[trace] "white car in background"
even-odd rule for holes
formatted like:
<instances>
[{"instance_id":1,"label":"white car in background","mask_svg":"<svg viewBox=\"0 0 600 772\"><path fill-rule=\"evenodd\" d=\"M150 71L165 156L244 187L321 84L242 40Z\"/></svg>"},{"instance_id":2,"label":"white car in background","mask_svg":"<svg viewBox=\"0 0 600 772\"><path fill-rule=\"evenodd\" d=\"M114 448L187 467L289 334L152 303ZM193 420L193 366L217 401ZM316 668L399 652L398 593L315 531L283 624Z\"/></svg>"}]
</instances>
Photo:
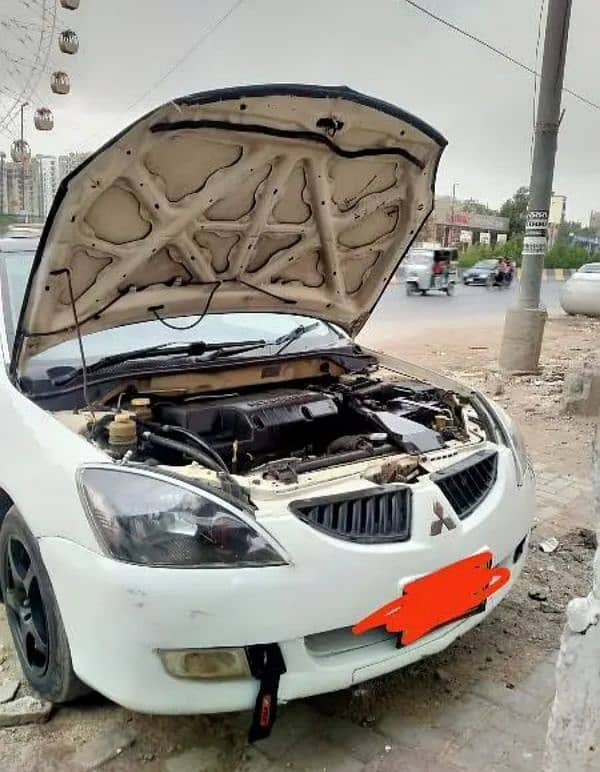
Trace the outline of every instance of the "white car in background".
<instances>
[{"instance_id":1,"label":"white car in background","mask_svg":"<svg viewBox=\"0 0 600 772\"><path fill-rule=\"evenodd\" d=\"M445 141L434 129L401 110L342 87L256 86L194 95L169 102L129 127L62 182L38 246L13 238L0 243L0 416L0 585L14 642L26 677L40 695L60 703L90 688L131 709L181 715L255 708L251 738L269 733L277 702L348 687L438 652L485 618L510 590L523 566L534 507L534 480L519 432L509 416L477 392L443 377L357 345L354 340L432 208L435 174ZM427 603L410 604L423 591L429 592Z\"/></svg>"},{"instance_id":2,"label":"white car in background","mask_svg":"<svg viewBox=\"0 0 600 772\"><path fill-rule=\"evenodd\" d=\"M560 296L560 303L564 311L570 315L577 314L592 316L600 316L600 262L586 264L576 271L564 284Z\"/></svg>"}]
</instances>

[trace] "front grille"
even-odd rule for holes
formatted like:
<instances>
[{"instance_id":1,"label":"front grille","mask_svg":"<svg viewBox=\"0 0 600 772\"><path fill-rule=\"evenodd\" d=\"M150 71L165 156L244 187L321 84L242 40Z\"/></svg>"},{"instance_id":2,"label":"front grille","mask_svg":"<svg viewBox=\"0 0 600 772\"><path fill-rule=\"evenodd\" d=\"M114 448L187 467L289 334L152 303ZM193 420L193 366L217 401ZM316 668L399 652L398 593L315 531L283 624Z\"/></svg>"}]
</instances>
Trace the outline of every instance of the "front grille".
<instances>
[{"instance_id":1,"label":"front grille","mask_svg":"<svg viewBox=\"0 0 600 772\"><path fill-rule=\"evenodd\" d=\"M481 451L439 472L431 474L431 480L437 484L444 494L460 519L465 519L480 505L489 493L496 481L498 460L496 451Z\"/></svg>"},{"instance_id":2,"label":"front grille","mask_svg":"<svg viewBox=\"0 0 600 772\"><path fill-rule=\"evenodd\" d=\"M406 487L372 488L364 492L291 502L290 508L300 519L309 525L334 537L361 543L375 543L400 542L408 540L410 536L411 506L411 491Z\"/></svg>"}]
</instances>

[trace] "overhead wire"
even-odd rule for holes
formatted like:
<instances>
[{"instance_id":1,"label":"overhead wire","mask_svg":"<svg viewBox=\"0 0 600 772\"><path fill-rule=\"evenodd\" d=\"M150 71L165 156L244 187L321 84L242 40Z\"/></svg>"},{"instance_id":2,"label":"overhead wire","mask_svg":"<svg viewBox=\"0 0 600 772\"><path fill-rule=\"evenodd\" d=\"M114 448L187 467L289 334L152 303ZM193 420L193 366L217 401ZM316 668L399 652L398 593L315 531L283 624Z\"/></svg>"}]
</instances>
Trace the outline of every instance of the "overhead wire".
<instances>
[{"instance_id":1,"label":"overhead wire","mask_svg":"<svg viewBox=\"0 0 600 772\"><path fill-rule=\"evenodd\" d=\"M207 41L209 37L215 33L247 0L236 0L231 6L208 27L202 33L176 62L154 83L148 88L127 107L122 114L124 116L136 107L154 92L163 83ZM84 145L89 143L97 137L100 136L100 132L95 132L79 143L79 149L86 149Z\"/></svg>"},{"instance_id":2,"label":"overhead wire","mask_svg":"<svg viewBox=\"0 0 600 772\"><path fill-rule=\"evenodd\" d=\"M128 112L144 100L182 65L217 29L231 17L246 0L236 0L232 6L210 26L206 30L178 60L148 89L138 98L130 104L126 111Z\"/></svg>"},{"instance_id":3,"label":"overhead wire","mask_svg":"<svg viewBox=\"0 0 600 772\"><path fill-rule=\"evenodd\" d=\"M451 29L461 35L482 46L513 64L523 70L538 77L540 74L537 69L531 67L524 63L505 51L495 46L445 18L436 14L429 9L421 5L414 0L404 0L402 1L441 24ZM600 110L600 104L567 87L563 87L563 92L566 93L585 104L597 110Z\"/></svg>"}]
</instances>

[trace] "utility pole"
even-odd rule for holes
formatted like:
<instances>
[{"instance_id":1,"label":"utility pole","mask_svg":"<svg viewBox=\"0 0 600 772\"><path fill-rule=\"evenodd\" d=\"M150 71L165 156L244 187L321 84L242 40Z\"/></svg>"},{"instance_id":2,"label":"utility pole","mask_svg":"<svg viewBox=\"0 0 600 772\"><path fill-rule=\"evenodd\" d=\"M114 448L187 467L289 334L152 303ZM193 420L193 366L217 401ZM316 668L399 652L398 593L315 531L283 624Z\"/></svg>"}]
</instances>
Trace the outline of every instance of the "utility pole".
<instances>
[{"instance_id":1,"label":"utility pole","mask_svg":"<svg viewBox=\"0 0 600 772\"><path fill-rule=\"evenodd\" d=\"M522 271L518 306L507 312L500 356L500 366L505 372L520 373L537 372L547 312L540 305L541 284L547 241L548 221L558 135L561 116L561 100L572 0L549 0L535 134L535 143L529 190L529 201L522 255Z\"/></svg>"}]
</instances>

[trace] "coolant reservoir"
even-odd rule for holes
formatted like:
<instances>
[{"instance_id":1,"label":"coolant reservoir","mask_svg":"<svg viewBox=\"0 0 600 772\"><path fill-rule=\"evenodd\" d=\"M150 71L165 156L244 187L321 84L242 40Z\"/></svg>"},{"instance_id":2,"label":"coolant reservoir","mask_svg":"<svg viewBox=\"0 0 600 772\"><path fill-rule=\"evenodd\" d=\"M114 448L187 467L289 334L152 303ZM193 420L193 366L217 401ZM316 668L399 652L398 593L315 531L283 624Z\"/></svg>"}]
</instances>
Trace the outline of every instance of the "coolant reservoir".
<instances>
[{"instance_id":1,"label":"coolant reservoir","mask_svg":"<svg viewBox=\"0 0 600 772\"><path fill-rule=\"evenodd\" d=\"M113 420L109 423L108 428L109 444L112 446L122 446L135 444L137 437L137 428L131 413L123 412L115 415Z\"/></svg>"}]
</instances>

